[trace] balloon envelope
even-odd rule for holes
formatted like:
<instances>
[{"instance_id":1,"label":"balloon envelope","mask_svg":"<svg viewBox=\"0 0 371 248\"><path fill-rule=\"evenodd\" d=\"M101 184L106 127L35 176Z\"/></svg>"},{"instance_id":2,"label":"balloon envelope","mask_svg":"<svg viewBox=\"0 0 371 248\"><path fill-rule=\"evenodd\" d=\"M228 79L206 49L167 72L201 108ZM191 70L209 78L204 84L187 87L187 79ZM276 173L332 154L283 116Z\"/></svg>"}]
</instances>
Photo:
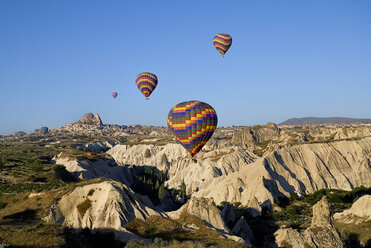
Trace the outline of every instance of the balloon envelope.
<instances>
[{"instance_id":1,"label":"balloon envelope","mask_svg":"<svg viewBox=\"0 0 371 248\"><path fill-rule=\"evenodd\" d=\"M48 127L41 127L40 130L42 134L44 134L48 133L49 129L48 131Z\"/></svg>"},{"instance_id":2,"label":"balloon envelope","mask_svg":"<svg viewBox=\"0 0 371 248\"><path fill-rule=\"evenodd\" d=\"M118 93L116 92L112 92L112 97L115 98L117 97Z\"/></svg>"},{"instance_id":3,"label":"balloon envelope","mask_svg":"<svg viewBox=\"0 0 371 248\"><path fill-rule=\"evenodd\" d=\"M202 148L212 136L216 128L217 124L217 116L216 112L209 104L199 101L187 101L178 104L171 109L168 115L167 122L169 128L176 140L182 144L192 157L198 152L202 149Z\"/></svg>"},{"instance_id":4,"label":"balloon envelope","mask_svg":"<svg viewBox=\"0 0 371 248\"><path fill-rule=\"evenodd\" d=\"M152 73L146 72L139 74L136 78L136 85L138 88L146 98L147 100L151 94L156 87L158 82L158 79L156 75Z\"/></svg>"},{"instance_id":5,"label":"balloon envelope","mask_svg":"<svg viewBox=\"0 0 371 248\"><path fill-rule=\"evenodd\" d=\"M213 40L213 44L216 49L222 54L223 57L226 52L227 52L230 47L232 43L232 38L230 35L223 33L219 33L221 34L216 35Z\"/></svg>"}]
</instances>

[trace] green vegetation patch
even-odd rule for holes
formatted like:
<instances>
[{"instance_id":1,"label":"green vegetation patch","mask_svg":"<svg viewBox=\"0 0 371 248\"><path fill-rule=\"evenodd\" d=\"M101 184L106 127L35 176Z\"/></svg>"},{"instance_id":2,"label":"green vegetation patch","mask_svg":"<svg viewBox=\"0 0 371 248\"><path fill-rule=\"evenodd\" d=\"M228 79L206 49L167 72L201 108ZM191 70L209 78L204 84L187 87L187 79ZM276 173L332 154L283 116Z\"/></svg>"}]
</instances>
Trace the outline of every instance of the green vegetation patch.
<instances>
[{"instance_id":1,"label":"green vegetation patch","mask_svg":"<svg viewBox=\"0 0 371 248\"><path fill-rule=\"evenodd\" d=\"M91 200L87 198L83 201L83 202L77 205L76 207L82 218L83 216L84 218L84 216L86 212L91 206Z\"/></svg>"},{"instance_id":2,"label":"green vegetation patch","mask_svg":"<svg viewBox=\"0 0 371 248\"><path fill-rule=\"evenodd\" d=\"M249 247L249 246L226 239L225 237L216 231L206 226L202 220L195 216L189 214L185 211L182 212L179 219L175 220L167 219L157 216L151 216L145 221L136 219L132 222L125 225L125 228L143 237L150 238L155 238L159 239L154 244L146 245L140 242L134 242L128 247L209 247L209 246L234 248L241 247ZM184 228L188 225L195 227L196 228ZM166 246L157 246L161 243ZM196 244L199 246L192 246ZM139 246L133 246L135 245L141 245Z\"/></svg>"}]
</instances>

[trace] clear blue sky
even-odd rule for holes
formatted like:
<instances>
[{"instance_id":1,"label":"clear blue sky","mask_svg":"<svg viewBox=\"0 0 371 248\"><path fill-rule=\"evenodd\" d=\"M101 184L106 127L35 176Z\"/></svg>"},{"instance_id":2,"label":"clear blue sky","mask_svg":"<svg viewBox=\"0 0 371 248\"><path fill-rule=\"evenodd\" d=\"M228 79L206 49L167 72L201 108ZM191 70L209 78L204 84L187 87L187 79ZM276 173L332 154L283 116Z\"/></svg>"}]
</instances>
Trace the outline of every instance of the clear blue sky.
<instances>
[{"instance_id":1,"label":"clear blue sky","mask_svg":"<svg viewBox=\"0 0 371 248\"><path fill-rule=\"evenodd\" d=\"M76 121L86 112L99 113L104 123L119 124L165 125L168 112L175 104L187 100L202 100L213 106L217 112L220 126L264 124L269 121L277 123L293 117L316 116L337 116L371 118L371 1L366 0L268 1L198 1L159 1L29 0L0 0L0 134L6 134L21 130L28 132L43 126L54 128ZM158 86L147 102L135 85L135 78L140 72L154 72L159 78ZM212 45L213 36L223 31L233 37L233 43L224 60ZM117 91L120 95L114 100L111 96L111 91Z\"/></svg>"}]
</instances>

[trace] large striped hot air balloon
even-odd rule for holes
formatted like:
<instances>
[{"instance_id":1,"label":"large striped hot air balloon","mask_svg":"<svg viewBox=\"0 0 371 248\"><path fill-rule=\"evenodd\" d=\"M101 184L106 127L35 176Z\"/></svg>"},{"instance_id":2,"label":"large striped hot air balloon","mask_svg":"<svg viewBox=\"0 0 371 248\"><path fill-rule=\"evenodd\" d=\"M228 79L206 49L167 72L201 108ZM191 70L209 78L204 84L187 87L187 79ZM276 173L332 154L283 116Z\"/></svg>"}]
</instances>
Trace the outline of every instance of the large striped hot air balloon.
<instances>
[{"instance_id":1,"label":"large striped hot air balloon","mask_svg":"<svg viewBox=\"0 0 371 248\"><path fill-rule=\"evenodd\" d=\"M151 94L156 87L158 82L158 79L156 75L152 73L146 72L139 74L136 78L136 85L138 88L146 98L148 100Z\"/></svg>"},{"instance_id":2,"label":"large striped hot air balloon","mask_svg":"<svg viewBox=\"0 0 371 248\"><path fill-rule=\"evenodd\" d=\"M216 35L213 40L213 44L216 49L220 52L223 57L230 47L232 43L232 38L230 35L223 33L219 33L221 34Z\"/></svg>"},{"instance_id":3,"label":"large striped hot air balloon","mask_svg":"<svg viewBox=\"0 0 371 248\"><path fill-rule=\"evenodd\" d=\"M167 122L170 129L173 135L183 146L189 153L192 157L198 152L199 152L211 137L216 128L217 124L217 115L215 111L211 106L206 103L199 101L185 101L174 106L170 111L168 115Z\"/></svg>"}]
</instances>

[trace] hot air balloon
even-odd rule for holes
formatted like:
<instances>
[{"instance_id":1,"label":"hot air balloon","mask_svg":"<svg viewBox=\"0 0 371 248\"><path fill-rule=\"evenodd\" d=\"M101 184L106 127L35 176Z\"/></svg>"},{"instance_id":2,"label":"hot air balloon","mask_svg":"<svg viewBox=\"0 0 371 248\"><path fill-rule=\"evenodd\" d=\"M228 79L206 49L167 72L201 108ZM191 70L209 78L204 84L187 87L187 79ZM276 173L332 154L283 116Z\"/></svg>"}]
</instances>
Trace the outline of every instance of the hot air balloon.
<instances>
[{"instance_id":1,"label":"hot air balloon","mask_svg":"<svg viewBox=\"0 0 371 248\"><path fill-rule=\"evenodd\" d=\"M183 146L189 153L193 158L197 152L199 152L211 137L216 128L217 124L217 115L215 110L211 106L206 103L199 101L185 101L174 106L170 111L168 115L167 122L169 129L170 127L171 132L178 142L180 142Z\"/></svg>"},{"instance_id":2,"label":"hot air balloon","mask_svg":"<svg viewBox=\"0 0 371 248\"><path fill-rule=\"evenodd\" d=\"M139 74L136 78L136 85L138 88L146 98L147 101L148 99L151 94L156 87L158 82L158 79L156 75L148 72L146 72Z\"/></svg>"},{"instance_id":3,"label":"hot air balloon","mask_svg":"<svg viewBox=\"0 0 371 248\"><path fill-rule=\"evenodd\" d=\"M230 47L232 43L232 38L230 35L223 33L219 33L221 34L216 35L213 40L214 47L220 52L223 57Z\"/></svg>"},{"instance_id":4,"label":"hot air balloon","mask_svg":"<svg viewBox=\"0 0 371 248\"><path fill-rule=\"evenodd\" d=\"M41 133L45 135L47 133L48 133L49 130L48 127L41 127L40 129Z\"/></svg>"},{"instance_id":5,"label":"hot air balloon","mask_svg":"<svg viewBox=\"0 0 371 248\"><path fill-rule=\"evenodd\" d=\"M112 97L115 99L117 97L118 93L116 92L112 92Z\"/></svg>"}]
</instances>

